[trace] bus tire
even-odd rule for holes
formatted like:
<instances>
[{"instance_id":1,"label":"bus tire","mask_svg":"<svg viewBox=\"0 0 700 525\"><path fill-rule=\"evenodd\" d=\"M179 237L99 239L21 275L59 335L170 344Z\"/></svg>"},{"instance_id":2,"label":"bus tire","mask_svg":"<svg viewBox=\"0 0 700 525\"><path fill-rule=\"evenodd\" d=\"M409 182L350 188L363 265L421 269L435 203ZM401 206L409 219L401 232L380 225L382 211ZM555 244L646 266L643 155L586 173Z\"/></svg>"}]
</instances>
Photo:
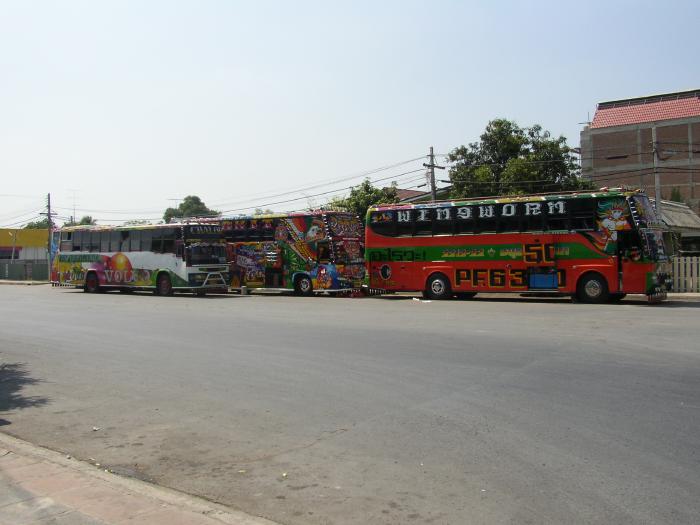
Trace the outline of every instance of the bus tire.
<instances>
[{"instance_id":1,"label":"bus tire","mask_svg":"<svg viewBox=\"0 0 700 525\"><path fill-rule=\"evenodd\" d=\"M163 296L167 296L172 295L173 291L172 284L170 277L166 272L162 272L157 276L156 287L156 295Z\"/></svg>"},{"instance_id":2,"label":"bus tire","mask_svg":"<svg viewBox=\"0 0 700 525\"><path fill-rule=\"evenodd\" d=\"M100 291L99 279L96 272L87 272L84 288L84 291L88 293L96 293Z\"/></svg>"},{"instance_id":3,"label":"bus tire","mask_svg":"<svg viewBox=\"0 0 700 525\"><path fill-rule=\"evenodd\" d=\"M577 287L577 299L583 303L596 304L606 302L610 296L608 286L605 278L601 274L594 272L586 274L580 278Z\"/></svg>"},{"instance_id":4,"label":"bus tire","mask_svg":"<svg viewBox=\"0 0 700 525\"><path fill-rule=\"evenodd\" d=\"M451 285L448 278L443 274L437 273L430 276L427 281L425 293L429 299L438 300L448 299L452 297Z\"/></svg>"},{"instance_id":5,"label":"bus tire","mask_svg":"<svg viewBox=\"0 0 700 525\"><path fill-rule=\"evenodd\" d=\"M477 294L477 292L458 292L455 294L458 299L466 300L473 299Z\"/></svg>"},{"instance_id":6,"label":"bus tire","mask_svg":"<svg viewBox=\"0 0 700 525\"><path fill-rule=\"evenodd\" d=\"M311 296L313 293L313 284L310 277L307 275L300 275L295 278L294 285L294 290L296 295L303 296Z\"/></svg>"}]
</instances>

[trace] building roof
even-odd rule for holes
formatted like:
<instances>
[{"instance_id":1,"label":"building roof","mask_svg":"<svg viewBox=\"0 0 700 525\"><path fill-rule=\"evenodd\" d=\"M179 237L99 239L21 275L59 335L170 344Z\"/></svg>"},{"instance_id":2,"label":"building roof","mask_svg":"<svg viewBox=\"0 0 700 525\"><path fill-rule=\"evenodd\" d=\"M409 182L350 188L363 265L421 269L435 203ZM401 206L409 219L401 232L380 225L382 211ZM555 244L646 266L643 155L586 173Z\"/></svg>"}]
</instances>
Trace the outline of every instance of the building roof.
<instances>
[{"instance_id":1,"label":"building roof","mask_svg":"<svg viewBox=\"0 0 700 525\"><path fill-rule=\"evenodd\" d=\"M396 193L399 201L403 201L408 199L412 199L418 197L424 196L429 194L428 192L416 190L397 188Z\"/></svg>"},{"instance_id":2,"label":"building roof","mask_svg":"<svg viewBox=\"0 0 700 525\"><path fill-rule=\"evenodd\" d=\"M599 103L590 128L600 128L666 120L700 116L700 90L692 90L690 91L664 94L645 97L612 101Z\"/></svg>"},{"instance_id":3,"label":"building roof","mask_svg":"<svg viewBox=\"0 0 700 525\"><path fill-rule=\"evenodd\" d=\"M681 233L682 236L700 236L700 217L691 210L686 204L670 201L662 200L661 215L664 222L668 225L671 230ZM652 203L655 199L650 199Z\"/></svg>"}]
</instances>

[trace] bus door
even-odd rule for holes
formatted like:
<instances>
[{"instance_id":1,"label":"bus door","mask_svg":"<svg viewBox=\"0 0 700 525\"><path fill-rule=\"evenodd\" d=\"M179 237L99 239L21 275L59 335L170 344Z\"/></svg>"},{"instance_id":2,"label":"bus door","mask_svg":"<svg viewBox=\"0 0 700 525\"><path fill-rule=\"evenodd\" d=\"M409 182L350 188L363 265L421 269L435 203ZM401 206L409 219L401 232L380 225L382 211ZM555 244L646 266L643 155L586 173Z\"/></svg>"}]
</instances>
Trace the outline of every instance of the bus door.
<instances>
[{"instance_id":1,"label":"bus door","mask_svg":"<svg viewBox=\"0 0 700 525\"><path fill-rule=\"evenodd\" d=\"M533 290L557 290L560 284L560 277L557 270L556 259L556 240L554 235L548 234L529 236L529 238L523 245L523 260L526 268L528 289Z\"/></svg>"},{"instance_id":2,"label":"bus door","mask_svg":"<svg viewBox=\"0 0 700 525\"><path fill-rule=\"evenodd\" d=\"M265 288L281 288L284 286L283 269L283 260L282 251L279 243L273 241L264 244L265 274Z\"/></svg>"}]
</instances>

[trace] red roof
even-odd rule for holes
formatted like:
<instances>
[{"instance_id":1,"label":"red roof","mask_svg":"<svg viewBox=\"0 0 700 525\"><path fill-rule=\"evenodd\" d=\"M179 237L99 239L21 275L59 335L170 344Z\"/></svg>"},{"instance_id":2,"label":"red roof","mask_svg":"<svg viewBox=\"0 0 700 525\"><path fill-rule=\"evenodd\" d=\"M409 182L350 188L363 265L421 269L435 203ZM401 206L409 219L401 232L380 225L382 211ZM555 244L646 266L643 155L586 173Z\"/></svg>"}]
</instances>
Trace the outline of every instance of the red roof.
<instances>
[{"instance_id":1,"label":"red roof","mask_svg":"<svg viewBox=\"0 0 700 525\"><path fill-rule=\"evenodd\" d=\"M422 191L414 190L397 188L397 196L401 201L407 199L426 195L429 193Z\"/></svg>"},{"instance_id":2,"label":"red roof","mask_svg":"<svg viewBox=\"0 0 700 525\"><path fill-rule=\"evenodd\" d=\"M621 101L599 104L590 128L600 128L666 120L700 116L700 97L695 91L694 96L684 96L669 100L664 100L662 96L645 99L631 99L627 101Z\"/></svg>"}]
</instances>

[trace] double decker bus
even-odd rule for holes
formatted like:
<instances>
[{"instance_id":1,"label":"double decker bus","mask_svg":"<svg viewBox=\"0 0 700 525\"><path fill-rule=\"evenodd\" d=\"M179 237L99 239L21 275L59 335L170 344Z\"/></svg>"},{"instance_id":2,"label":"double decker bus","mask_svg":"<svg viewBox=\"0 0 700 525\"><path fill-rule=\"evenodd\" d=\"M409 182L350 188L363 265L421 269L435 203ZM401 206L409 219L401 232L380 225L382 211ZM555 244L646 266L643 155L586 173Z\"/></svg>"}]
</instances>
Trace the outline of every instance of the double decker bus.
<instances>
[{"instance_id":1,"label":"double decker bus","mask_svg":"<svg viewBox=\"0 0 700 525\"><path fill-rule=\"evenodd\" d=\"M481 292L555 292L572 295L582 302L596 303L623 298L627 294L646 294L651 302L663 300L670 285L669 238L664 225L644 192L604 188L595 192L569 192L417 204L374 206L367 211L366 256L371 287L388 291L423 291L424 296L434 299L457 297L470 298Z\"/></svg>"},{"instance_id":2,"label":"double decker bus","mask_svg":"<svg viewBox=\"0 0 700 525\"><path fill-rule=\"evenodd\" d=\"M59 250L55 258L52 279L57 284L81 287L87 292L97 292L115 289L126 291L137 289L152 290L158 295L167 296L176 291L187 291L202 295L211 292L226 293L228 279L225 247L219 223L191 223L153 225L121 226L74 226L61 228Z\"/></svg>"},{"instance_id":3,"label":"double decker bus","mask_svg":"<svg viewBox=\"0 0 700 525\"><path fill-rule=\"evenodd\" d=\"M347 212L315 211L306 213L272 214L224 218L220 222L226 241L232 289L292 291L299 295L311 295L315 292L345 292L361 288L365 274L363 232L362 224L358 217Z\"/></svg>"}]
</instances>

